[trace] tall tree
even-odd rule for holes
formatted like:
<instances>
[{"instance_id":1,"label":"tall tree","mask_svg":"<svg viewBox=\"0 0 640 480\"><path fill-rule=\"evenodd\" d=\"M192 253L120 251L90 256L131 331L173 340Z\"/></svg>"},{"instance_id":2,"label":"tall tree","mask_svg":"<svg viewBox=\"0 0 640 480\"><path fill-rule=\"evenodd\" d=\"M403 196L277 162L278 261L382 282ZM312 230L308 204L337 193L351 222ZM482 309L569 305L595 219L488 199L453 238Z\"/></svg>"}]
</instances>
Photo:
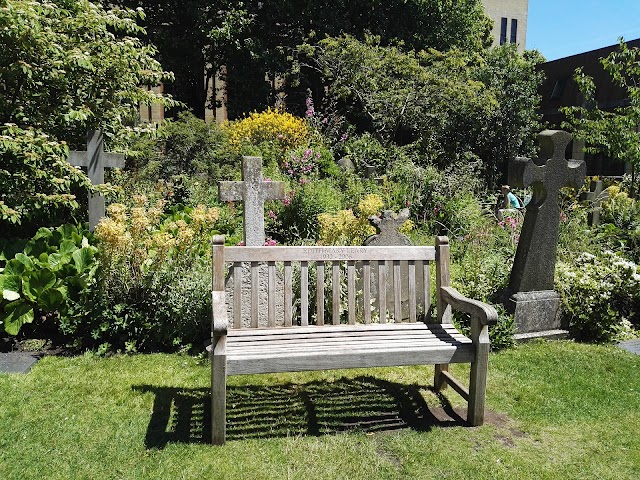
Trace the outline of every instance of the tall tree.
<instances>
[{"instance_id":1,"label":"tall tree","mask_svg":"<svg viewBox=\"0 0 640 480\"><path fill-rule=\"evenodd\" d=\"M87 129L101 128L112 144L126 136L126 132L138 119L138 104L157 102L172 105L174 101L146 90L144 85L154 85L170 77L154 58L155 47L143 44L136 36L145 32L135 23L142 12L117 8L107 10L86 0L4 0L0 5L0 79L0 156L0 221L3 236L14 234L27 235L39 225L51 225L78 206L73 192L89 186L86 177L66 162L67 144L76 147L84 147Z\"/></svg>"},{"instance_id":2,"label":"tall tree","mask_svg":"<svg viewBox=\"0 0 640 480\"><path fill-rule=\"evenodd\" d=\"M583 140L589 153L602 153L616 160L629 162L633 166L634 186L635 182L635 172L640 166L640 49L630 47L620 38L619 49L600 60L604 69L610 76L612 82L627 92L625 105L609 110L602 109L596 100L597 96L596 88L593 78L585 74L581 68L577 69L574 78L583 97L583 105L563 108L563 113L568 117L562 126L572 131L576 139Z\"/></svg>"}]
</instances>

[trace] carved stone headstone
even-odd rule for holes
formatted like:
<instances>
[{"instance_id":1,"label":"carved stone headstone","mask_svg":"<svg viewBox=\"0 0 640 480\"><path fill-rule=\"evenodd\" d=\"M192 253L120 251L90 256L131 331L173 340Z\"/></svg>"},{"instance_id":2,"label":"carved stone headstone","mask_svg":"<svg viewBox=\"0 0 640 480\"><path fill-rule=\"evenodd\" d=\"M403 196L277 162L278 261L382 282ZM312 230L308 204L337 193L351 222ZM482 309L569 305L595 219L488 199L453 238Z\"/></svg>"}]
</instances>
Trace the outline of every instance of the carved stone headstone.
<instances>
[{"instance_id":1,"label":"carved stone headstone","mask_svg":"<svg viewBox=\"0 0 640 480\"><path fill-rule=\"evenodd\" d=\"M585 179L586 166L583 161L565 159L565 150L571 140L571 135L563 131L546 130L537 135L542 150L538 159L517 158L510 166L509 183L519 187L532 186L533 196L528 205L509 282L509 290L512 294L506 306L515 313L516 334L530 334L543 331L552 332L560 329L560 297L553 289L560 217L560 208L558 198L559 189L566 186L580 187Z\"/></svg>"},{"instance_id":2,"label":"carved stone headstone","mask_svg":"<svg viewBox=\"0 0 640 480\"><path fill-rule=\"evenodd\" d=\"M123 154L108 153L104 151L104 140L101 130L87 132L87 151L70 151L68 161L72 166L87 167L88 176L92 185L104 184L104 170L107 168L123 168L125 164L125 158ZM89 219L90 231L94 230L101 218L105 217L105 200L103 196L99 194L90 194L88 199Z\"/></svg>"},{"instance_id":3,"label":"carved stone headstone","mask_svg":"<svg viewBox=\"0 0 640 480\"><path fill-rule=\"evenodd\" d=\"M264 181L262 171L262 158L243 156L242 181L236 182L227 181L219 183L219 198L223 201L244 201L244 243L248 246L262 246L265 242L264 213L264 204L266 200L285 199L284 182ZM259 291L259 325L266 325L267 299L267 265L262 263L259 267L260 274ZM251 285L249 272L251 266L247 263L242 263L242 270L242 300L243 305L249 305ZM276 282L277 299L276 306L276 318L283 319L284 312L283 301L283 295L284 283L281 275L276 275ZM228 305L232 305L233 285L232 269L227 280L227 294L229 298ZM245 327L250 325L249 307L242 312L242 323Z\"/></svg>"},{"instance_id":4,"label":"carved stone headstone","mask_svg":"<svg viewBox=\"0 0 640 480\"><path fill-rule=\"evenodd\" d=\"M380 217L370 215L369 220L378 232L366 239L364 243L365 246L404 246L411 245L410 239L399 231L400 227L409 219L409 209L403 209L396 215L390 210L385 210ZM400 264L400 270L402 290L402 314L404 319L409 318L408 291L408 263L405 261ZM390 312L394 311L393 279L393 275L387 274L387 307ZM416 283L417 300L418 304L424 304L424 283L422 278L418 276ZM377 305L377 278L374 278L372 284L372 295L376 300ZM416 272L423 272L423 267L422 262L416 262ZM386 262L387 271L391 270L391 262Z\"/></svg>"},{"instance_id":5,"label":"carved stone headstone","mask_svg":"<svg viewBox=\"0 0 640 480\"><path fill-rule=\"evenodd\" d=\"M223 201L244 201L244 207L244 241L246 246L260 246L264 244L265 240L264 215L264 204L266 200L285 199L284 182L264 181L262 173L262 158L243 156L242 181L227 181L219 182L219 198Z\"/></svg>"}]
</instances>

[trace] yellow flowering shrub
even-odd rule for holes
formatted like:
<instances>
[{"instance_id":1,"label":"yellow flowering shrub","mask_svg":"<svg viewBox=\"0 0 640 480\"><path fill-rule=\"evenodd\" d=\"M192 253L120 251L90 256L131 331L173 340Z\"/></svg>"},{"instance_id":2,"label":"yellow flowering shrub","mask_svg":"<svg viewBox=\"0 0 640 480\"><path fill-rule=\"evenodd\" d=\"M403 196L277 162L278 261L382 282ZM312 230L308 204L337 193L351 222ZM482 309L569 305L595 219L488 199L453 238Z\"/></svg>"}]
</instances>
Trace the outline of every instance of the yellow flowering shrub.
<instances>
[{"instance_id":1,"label":"yellow flowering shrub","mask_svg":"<svg viewBox=\"0 0 640 480\"><path fill-rule=\"evenodd\" d=\"M325 213L318 215L318 219L320 226L320 236L319 243L325 245L362 245L367 238L376 233L376 229L369 223L369 217L375 215L380 215L384 207L384 203L381 197L376 194L369 194L359 201L356 209L357 215L351 210L343 210L333 214L329 213ZM410 220L406 220L398 231L406 235L414 228L414 223Z\"/></svg>"},{"instance_id":2,"label":"yellow flowering shrub","mask_svg":"<svg viewBox=\"0 0 640 480\"><path fill-rule=\"evenodd\" d=\"M147 198L137 195L133 200L135 206L130 208L118 203L110 204L107 209L107 217L103 218L96 228L95 234L100 243L102 263L107 272L121 272L117 276L127 271L134 283L140 280L151 271L161 268L167 261L180 262L180 257L189 258L188 251L201 249L203 245L207 245L209 235L219 216L219 210L201 205L185 212L181 218L172 218L162 221L164 201L160 200L152 207L147 206Z\"/></svg>"},{"instance_id":3,"label":"yellow flowering shrub","mask_svg":"<svg viewBox=\"0 0 640 480\"><path fill-rule=\"evenodd\" d=\"M269 108L265 111L260 113L254 112L247 117L241 120L224 124L223 129L227 132L230 144L235 151L240 151L244 144L258 145L264 142L272 142L277 145L284 151L292 149L305 143L309 135L309 131L305 120L286 112Z\"/></svg>"}]
</instances>

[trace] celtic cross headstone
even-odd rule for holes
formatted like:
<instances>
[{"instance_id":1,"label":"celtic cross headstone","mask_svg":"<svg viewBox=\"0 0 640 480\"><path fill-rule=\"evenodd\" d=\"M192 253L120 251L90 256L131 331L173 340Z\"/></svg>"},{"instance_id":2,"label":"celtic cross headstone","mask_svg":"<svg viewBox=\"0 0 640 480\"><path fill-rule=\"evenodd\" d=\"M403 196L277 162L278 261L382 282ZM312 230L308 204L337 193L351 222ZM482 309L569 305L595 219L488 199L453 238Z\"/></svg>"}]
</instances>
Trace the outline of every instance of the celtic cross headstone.
<instances>
[{"instance_id":1,"label":"celtic cross headstone","mask_svg":"<svg viewBox=\"0 0 640 480\"><path fill-rule=\"evenodd\" d=\"M69 151L68 161L71 165L81 167L86 167L89 179L92 185L104 184L104 172L106 168L123 168L125 164L125 157L123 154L109 153L104 151L104 141L102 132L98 130L87 132L87 151ZM105 199L100 193L90 194L88 199L89 219L90 230L93 231L98 223L105 215Z\"/></svg>"},{"instance_id":2,"label":"celtic cross headstone","mask_svg":"<svg viewBox=\"0 0 640 480\"><path fill-rule=\"evenodd\" d=\"M242 181L227 181L219 182L219 198L223 201L244 201L243 213L244 225L244 241L246 246L262 246L265 241L264 212L264 204L266 200L285 199L284 182L264 181L262 171L262 157L243 157Z\"/></svg>"},{"instance_id":3,"label":"celtic cross headstone","mask_svg":"<svg viewBox=\"0 0 640 480\"><path fill-rule=\"evenodd\" d=\"M512 294L511 307L515 312L516 333L525 333L546 330L550 331L559 328L559 295L553 291L560 218L559 191L566 186L580 187L585 179L586 167L584 161L565 159L565 151L572 138L569 133L563 131L545 130L538 135L541 151L537 159L518 158L510 165L509 184L519 187L532 187L533 195L527 207L509 283L509 289Z\"/></svg>"}]
</instances>

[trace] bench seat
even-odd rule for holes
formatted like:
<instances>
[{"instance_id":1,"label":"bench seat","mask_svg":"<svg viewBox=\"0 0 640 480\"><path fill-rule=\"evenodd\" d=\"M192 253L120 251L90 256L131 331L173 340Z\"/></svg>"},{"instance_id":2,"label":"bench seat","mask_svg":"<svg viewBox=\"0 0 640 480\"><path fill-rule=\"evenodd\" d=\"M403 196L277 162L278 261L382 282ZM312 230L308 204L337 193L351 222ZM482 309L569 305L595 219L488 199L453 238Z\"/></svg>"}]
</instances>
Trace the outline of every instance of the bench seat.
<instances>
[{"instance_id":1,"label":"bench seat","mask_svg":"<svg viewBox=\"0 0 640 480\"><path fill-rule=\"evenodd\" d=\"M353 368L456 363L471 363L474 359L475 351L472 341L461 334L451 324L392 323L386 324L327 326L290 327L240 330L230 330L227 335L226 352L227 374L231 375Z\"/></svg>"}]
</instances>

